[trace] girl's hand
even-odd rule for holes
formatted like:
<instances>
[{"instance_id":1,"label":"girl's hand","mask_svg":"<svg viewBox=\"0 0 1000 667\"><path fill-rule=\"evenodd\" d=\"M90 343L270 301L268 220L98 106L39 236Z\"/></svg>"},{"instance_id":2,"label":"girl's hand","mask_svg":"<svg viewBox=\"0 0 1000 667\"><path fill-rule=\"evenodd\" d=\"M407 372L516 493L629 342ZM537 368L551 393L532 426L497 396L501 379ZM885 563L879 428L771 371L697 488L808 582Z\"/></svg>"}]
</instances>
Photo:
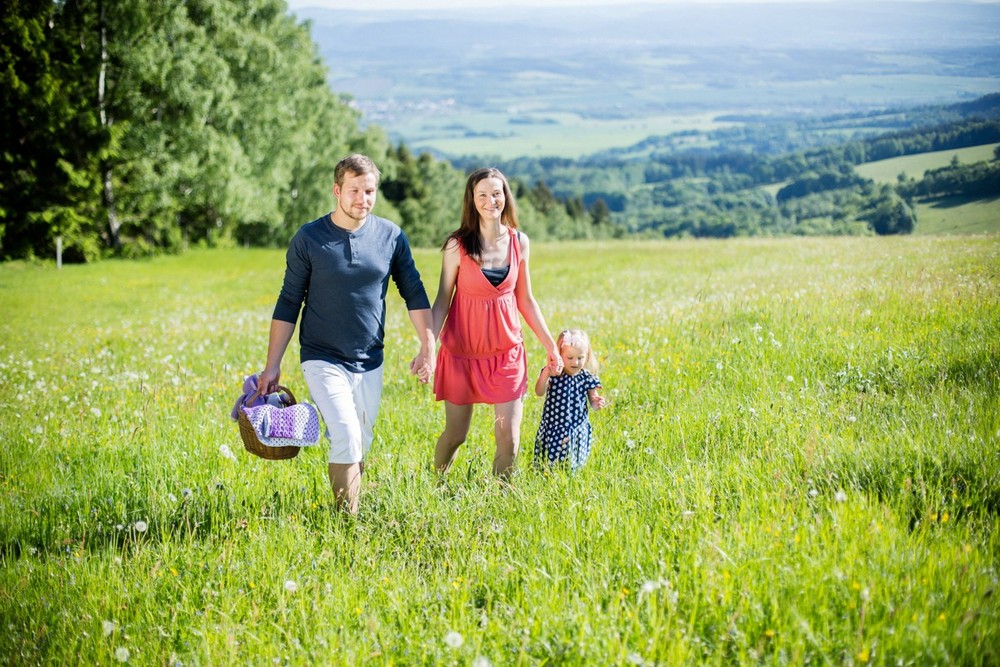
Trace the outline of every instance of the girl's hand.
<instances>
[{"instance_id":1,"label":"girl's hand","mask_svg":"<svg viewBox=\"0 0 1000 667\"><path fill-rule=\"evenodd\" d=\"M596 393L596 391L589 397L590 401L591 408L595 410L599 410L603 408L608 404L606 398Z\"/></svg>"}]
</instances>

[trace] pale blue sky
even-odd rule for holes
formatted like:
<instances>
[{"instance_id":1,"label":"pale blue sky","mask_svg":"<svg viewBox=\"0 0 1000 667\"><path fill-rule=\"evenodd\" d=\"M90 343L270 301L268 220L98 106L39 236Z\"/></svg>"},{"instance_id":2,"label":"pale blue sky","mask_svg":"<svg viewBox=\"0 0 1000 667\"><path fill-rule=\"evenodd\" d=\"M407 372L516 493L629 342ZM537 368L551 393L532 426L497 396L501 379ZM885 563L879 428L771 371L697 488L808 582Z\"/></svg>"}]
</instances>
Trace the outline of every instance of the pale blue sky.
<instances>
[{"instance_id":1,"label":"pale blue sky","mask_svg":"<svg viewBox=\"0 0 1000 667\"><path fill-rule=\"evenodd\" d=\"M303 7L319 7L348 9L354 12L362 10L407 9L442 9L457 8L466 9L483 7L526 6L548 6L555 7L562 6L645 4L657 5L685 3L690 4L720 4L728 2L834 2L838 0L475 0L471 3L467 0L364 0L362 4L355 0L287 0L288 7L293 11ZM1000 0L977 0L981 2L996 2ZM919 3L927 0L905 0Z\"/></svg>"}]
</instances>

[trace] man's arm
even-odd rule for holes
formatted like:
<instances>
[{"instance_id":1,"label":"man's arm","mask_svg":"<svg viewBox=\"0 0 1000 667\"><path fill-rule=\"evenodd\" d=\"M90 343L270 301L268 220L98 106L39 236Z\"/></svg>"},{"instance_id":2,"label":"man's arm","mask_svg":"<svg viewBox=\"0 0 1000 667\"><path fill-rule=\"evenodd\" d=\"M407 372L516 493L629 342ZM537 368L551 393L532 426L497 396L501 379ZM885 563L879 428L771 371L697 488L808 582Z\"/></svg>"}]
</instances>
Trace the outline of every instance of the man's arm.
<instances>
[{"instance_id":1,"label":"man's arm","mask_svg":"<svg viewBox=\"0 0 1000 667\"><path fill-rule=\"evenodd\" d=\"M270 329L266 364L258 379L258 395L265 395L276 391L281 374L280 367L283 356L293 335L295 327L294 323L272 318Z\"/></svg>"},{"instance_id":2,"label":"man's arm","mask_svg":"<svg viewBox=\"0 0 1000 667\"><path fill-rule=\"evenodd\" d=\"M420 350L415 358L411 361L410 372L418 377L421 383L427 383L434 372L436 361L432 311L428 309L408 310L408 314L416 332L420 343Z\"/></svg>"}]
</instances>

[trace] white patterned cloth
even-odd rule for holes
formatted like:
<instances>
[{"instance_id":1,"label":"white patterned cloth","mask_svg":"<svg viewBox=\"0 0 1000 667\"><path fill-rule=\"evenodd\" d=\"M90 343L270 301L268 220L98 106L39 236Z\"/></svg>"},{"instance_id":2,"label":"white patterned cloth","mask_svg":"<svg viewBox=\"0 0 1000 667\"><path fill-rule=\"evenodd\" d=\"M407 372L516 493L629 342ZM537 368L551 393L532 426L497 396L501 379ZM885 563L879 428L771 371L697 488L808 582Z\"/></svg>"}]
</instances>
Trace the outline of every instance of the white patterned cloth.
<instances>
[{"instance_id":1,"label":"white patterned cloth","mask_svg":"<svg viewBox=\"0 0 1000 667\"><path fill-rule=\"evenodd\" d=\"M319 417L315 407L307 403L298 403L287 407L277 407L269 404L242 408L261 443L271 446L294 446L303 447L317 444L320 432Z\"/></svg>"}]
</instances>

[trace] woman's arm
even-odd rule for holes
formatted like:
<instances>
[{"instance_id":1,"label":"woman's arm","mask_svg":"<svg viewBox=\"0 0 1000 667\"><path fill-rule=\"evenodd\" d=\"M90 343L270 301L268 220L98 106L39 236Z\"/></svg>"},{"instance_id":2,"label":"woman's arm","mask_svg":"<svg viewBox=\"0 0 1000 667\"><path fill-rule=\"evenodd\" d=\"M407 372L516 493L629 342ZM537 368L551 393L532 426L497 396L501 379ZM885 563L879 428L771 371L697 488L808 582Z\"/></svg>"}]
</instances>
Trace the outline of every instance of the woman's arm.
<instances>
[{"instance_id":1,"label":"woman's arm","mask_svg":"<svg viewBox=\"0 0 1000 667\"><path fill-rule=\"evenodd\" d=\"M522 233L520 237L521 243L521 263L514 291L519 311L529 327L534 333L547 352L550 372L555 375L561 373L563 364L556 345L532 292L529 267L529 243L527 235Z\"/></svg>"},{"instance_id":2,"label":"woman's arm","mask_svg":"<svg viewBox=\"0 0 1000 667\"><path fill-rule=\"evenodd\" d=\"M433 334L436 339L439 335L450 308L457 280L460 258L459 243L457 239L452 238L446 245L442 255L442 266L439 281L438 291L432 307Z\"/></svg>"}]
</instances>

